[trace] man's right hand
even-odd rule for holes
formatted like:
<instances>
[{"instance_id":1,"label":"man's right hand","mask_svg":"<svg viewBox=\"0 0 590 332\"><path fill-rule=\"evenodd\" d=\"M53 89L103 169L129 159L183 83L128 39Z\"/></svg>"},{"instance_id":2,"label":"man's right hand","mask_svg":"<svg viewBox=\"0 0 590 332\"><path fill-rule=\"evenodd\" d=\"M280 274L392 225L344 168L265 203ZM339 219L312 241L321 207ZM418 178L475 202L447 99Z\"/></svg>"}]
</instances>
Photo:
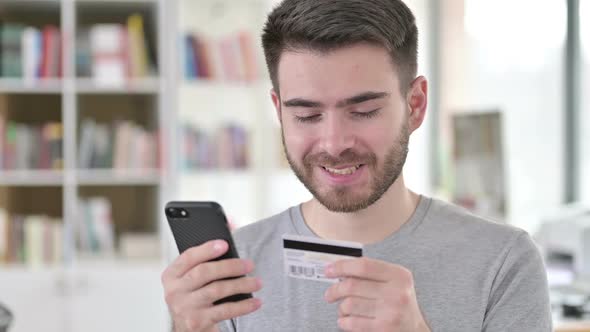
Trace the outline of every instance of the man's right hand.
<instances>
[{"instance_id":1,"label":"man's right hand","mask_svg":"<svg viewBox=\"0 0 590 332\"><path fill-rule=\"evenodd\" d=\"M253 271L254 267L253 262L242 259L226 259L218 261L207 262L224 254L228 249L228 243L222 240L214 240L197 247L191 248L185 251L166 268L162 275L162 283L164 287L166 302L170 311L176 332L216 331L218 322L250 313L261 307L260 299L252 298L236 302L228 302L213 306L213 302L228 296L241 293L251 293L257 291L261 288L261 283L258 278L242 276ZM236 279L220 280L231 277L240 277Z\"/></svg>"}]
</instances>

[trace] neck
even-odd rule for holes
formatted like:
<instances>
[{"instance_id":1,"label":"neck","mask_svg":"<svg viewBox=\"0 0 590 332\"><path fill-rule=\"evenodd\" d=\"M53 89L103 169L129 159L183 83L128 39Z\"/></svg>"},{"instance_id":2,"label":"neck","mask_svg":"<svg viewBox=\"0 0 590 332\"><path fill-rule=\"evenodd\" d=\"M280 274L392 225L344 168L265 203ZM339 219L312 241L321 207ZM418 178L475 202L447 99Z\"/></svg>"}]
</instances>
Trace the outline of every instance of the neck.
<instances>
[{"instance_id":1,"label":"neck","mask_svg":"<svg viewBox=\"0 0 590 332\"><path fill-rule=\"evenodd\" d=\"M304 219L307 224L315 234L322 238L340 240L353 241L368 244L381 241L399 229L404 223L408 221L414 212L419 201L419 196L405 187L402 174L381 198L373 204L365 209L351 213L341 213L329 211L315 199L303 203L302 208Z\"/></svg>"}]
</instances>

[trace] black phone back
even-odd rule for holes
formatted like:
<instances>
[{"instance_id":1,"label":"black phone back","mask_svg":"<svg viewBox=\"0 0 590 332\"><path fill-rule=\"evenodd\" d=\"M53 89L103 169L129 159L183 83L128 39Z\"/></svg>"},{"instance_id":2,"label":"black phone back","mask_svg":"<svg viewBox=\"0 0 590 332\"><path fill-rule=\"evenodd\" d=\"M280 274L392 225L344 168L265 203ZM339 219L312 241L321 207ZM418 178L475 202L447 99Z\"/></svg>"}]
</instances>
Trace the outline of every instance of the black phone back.
<instances>
[{"instance_id":1,"label":"black phone back","mask_svg":"<svg viewBox=\"0 0 590 332\"><path fill-rule=\"evenodd\" d=\"M191 247L200 245L208 241L216 239L221 239L227 241L229 245L229 250L222 256L216 259L236 258L238 257L226 217L221 206L215 202L169 202L166 206L166 210L171 208L180 209L184 209L189 214L185 217L174 217L166 214L180 254Z\"/></svg>"},{"instance_id":2,"label":"black phone back","mask_svg":"<svg viewBox=\"0 0 590 332\"><path fill-rule=\"evenodd\" d=\"M177 201L166 204L165 213L179 251L181 253L192 247L200 245L211 240L220 239L225 240L229 245L228 251L223 255L212 260L219 260L231 258L239 258L229 227L225 214L221 206L215 202L200 202ZM224 303L230 301L237 301L253 297L251 294L236 294L216 301L214 304ZM187 216L183 216L178 213L183 210L186 212ZM170 209L176 209L174 214L170 214Z\"/></svg>"}]
</instances>

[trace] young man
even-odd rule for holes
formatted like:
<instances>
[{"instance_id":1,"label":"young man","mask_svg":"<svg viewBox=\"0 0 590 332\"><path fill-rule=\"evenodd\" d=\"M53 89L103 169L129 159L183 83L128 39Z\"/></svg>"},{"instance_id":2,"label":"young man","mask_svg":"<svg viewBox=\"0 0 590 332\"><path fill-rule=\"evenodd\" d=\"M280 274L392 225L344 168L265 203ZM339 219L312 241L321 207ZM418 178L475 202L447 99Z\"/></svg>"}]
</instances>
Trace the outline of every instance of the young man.
<instances>
[{"instance_id":1,"label":"young man","mask_svg":"<svg viewBox=\"0 0 590 332\"><path fill-rule=\"evenodd\" d=\"M168 305L177 331L331 331L339 329L351 331L551 331L551 322L545 271L541 257L531 239L525 232L509 226L486 221L452 205L416 194L405 187L402 171L408 149L409 136L423 123L427 102L427 83L425 77L416 77L417 31L413 15L401 0L285 0L269 15L262 38L266 58L273 85L272 97L282 128L284 147L292 169L313 195L313 199L273 217L238 230L234 236L242 259L208 262L228 250L225 241L213 241L187 251L174 261L162 275ZM329 276L341 279L334 284L285 277L282 266L282 234L295 234L329 239L355 241L364 244L363 257L335 262L326 271ZM213 306L214 301L232 294L253 292L256 298ZM246 274L252 276L221 280Z\"/></svg>"}]
</instances>

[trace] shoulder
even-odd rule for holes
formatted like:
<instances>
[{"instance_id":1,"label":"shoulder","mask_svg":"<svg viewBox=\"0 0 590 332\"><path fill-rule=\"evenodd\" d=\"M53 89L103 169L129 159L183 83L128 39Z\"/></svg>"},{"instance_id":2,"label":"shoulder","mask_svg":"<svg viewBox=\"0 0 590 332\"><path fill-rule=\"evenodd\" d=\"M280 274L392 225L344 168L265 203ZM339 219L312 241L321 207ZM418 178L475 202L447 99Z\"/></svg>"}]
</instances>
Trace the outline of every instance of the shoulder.
<instances>
[{"instance_id":1,"label":"shoulder","mask_svg":"<svg viewBox=\"0 0 590 332\"><path fill-rule=\"evenodd\" d=\"M545 275L541 253L532 238L526 231L514 226L475 215L464 208L433 198L419 231L425 246L433 253L442 259L449 257L453 262L457 261L466 266L470 266L472 270L482 272L489 280L490 284L495 280L504 280L506 276L523 276L522 279L534 279L539 281L538 285L542 285Z\"/></svg>"},{"instance_id":2,"label":"shoulder","mask_svg":"<svg viewBox=\"0 0 590 332\"><path fill-rule=\"evenodd\" d=\"M524 233L524 230L508 224L477 215L461 207L432 197L429 210L426 216L427 221L441 227L448 228L457 232L463 233L463 232L475 235L480 233L482 237L514 237Z\"/></svg>"},{"instance_id":3,"label":"shoulder","mask_svg":"<svg viewBox=\"0 0 590 332\"><path fill-rule=\"evenodd\" d=\"M511 248L525 247L529 249L534 246L529 234L519 228L502 222L494 221L484 217L476 215L461 207L438 199L432 198L429 208L423 223L424 233L437 242L441 241L449 243L453 243L465 249L472 248L477 248L481 251L495 252L498 254L503 251L505 255Z\"/></svg>"}]
</instances>

